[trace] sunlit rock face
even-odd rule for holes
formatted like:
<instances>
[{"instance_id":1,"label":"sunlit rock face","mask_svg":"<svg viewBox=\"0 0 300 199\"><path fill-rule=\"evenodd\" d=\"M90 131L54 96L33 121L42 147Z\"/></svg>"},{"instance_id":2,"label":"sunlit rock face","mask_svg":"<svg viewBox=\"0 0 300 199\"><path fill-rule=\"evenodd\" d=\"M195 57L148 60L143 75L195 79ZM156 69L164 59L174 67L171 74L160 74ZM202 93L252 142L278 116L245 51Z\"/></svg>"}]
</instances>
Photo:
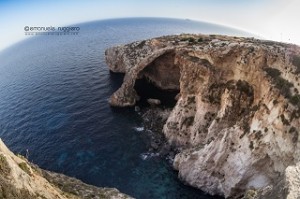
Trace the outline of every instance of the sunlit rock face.
<instances>
[{"instance_id":1,"label":"sunlit rock face","mask_svg":"<svg viewBox=\"0 0 300 199\"><path fill-rule=\"evenodd\" d=\"M261 190L267 187L265 194L273 188L280 179L284 178L286 168L300 161L300 144L299 140L300 120L300 48L294 45L254 39L212 35L185 35L167 36L110 48L106 52L106 61L111 71L125 73L124 83L111 97L109 103L113 106L133 106L140 99L134 88L135 80L145 78L162 90L179 90L178 100L163 128L163 133L171 144L180 150L174 161L174 168L178 170L180 179L193 186L212 194L224 195L226 197L240 197L248 190Z\"/></svg>"}]
</instances>

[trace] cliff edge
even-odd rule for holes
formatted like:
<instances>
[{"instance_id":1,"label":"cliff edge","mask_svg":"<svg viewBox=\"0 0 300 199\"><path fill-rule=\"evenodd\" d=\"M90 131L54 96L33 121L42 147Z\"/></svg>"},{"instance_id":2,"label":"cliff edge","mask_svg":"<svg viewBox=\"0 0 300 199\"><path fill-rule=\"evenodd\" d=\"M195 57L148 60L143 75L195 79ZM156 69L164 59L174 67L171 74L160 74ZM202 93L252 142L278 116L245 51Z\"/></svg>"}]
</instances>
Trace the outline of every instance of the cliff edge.
<instances>
[{"instance_id":1,"label":"cliff edge","mask_svg":"<svg viewBox=\"0 0 300 199\"><path fill-rule=\"evenodd\" d=\"M276 193L284 198L295 198L300 197L299 177L300 145L299 137L300 125L300 48L294 45L254 39L214 35L198 35L184 34L182 35L168 36L135 42L130 44L113 47L106 50L106 61L111 71L125 73L123 84L109 99L109 103L113 106L134 106L140 98L135 88L136 81L144 78L161 90L178 90L177 102L163 128L163 132L169 143L178 148L180 152L176 155L173 167L179 171L179 178L190 185L212 194L222 195L226 197L249 197L264 198Z\"/></svg>"},{"instance_id":2,"label":"cliff edge","mask_svg":"<svg viewBox=\"0 0 300 199\"><path fill-rule=\"evenodd\" d=\"M86 184L77 179L66 176L65 175L43 170L32 164L23 157L14 155L5 145L0 138L0 198L3 199L129 199L130 197L121 193L116 189L110 188L100 188Z\"/></svg>"}]
</instances>

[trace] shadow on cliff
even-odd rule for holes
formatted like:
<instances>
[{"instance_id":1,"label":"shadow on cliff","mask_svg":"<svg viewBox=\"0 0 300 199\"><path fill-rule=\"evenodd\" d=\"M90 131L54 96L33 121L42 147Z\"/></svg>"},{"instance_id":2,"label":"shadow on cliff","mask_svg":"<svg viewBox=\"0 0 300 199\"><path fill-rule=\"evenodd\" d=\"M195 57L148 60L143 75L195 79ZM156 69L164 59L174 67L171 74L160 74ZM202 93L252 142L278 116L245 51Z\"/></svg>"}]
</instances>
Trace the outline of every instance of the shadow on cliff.
<instances>
[{"instance_id":1,"label":"shadow on cliff","mask_svg":"<svg viewBox=\"0 0 300 199\"><path fill-rule=\"evenodd\" d=\"M175 51L171 51L163 54L154 60L143 68L139 75L140 78L136 79L134 88L139 96L141 97L140 101L137 105L143 106L147 105L147 99L151 98L160 100L163 107L174 107L176 103L175 97L179 92L179 88L180 70L178 66L174 64L175 58Z\"/></svg>"},{"instance_id":2,"label":"shadow on cliff","mask_svg":"<svg viewBox=\"0 0 300 199\"><path fill-rule=\"evenodd\" d=\"M179 92L179 90L163 90L159 88L158 88L145 78L140 79L136 80L135 87L134 87L137 93L140 97L140 99L137 105L142 107L150 105L147 103L147 99L151 98L154 99L158 99L161 101L161 105L169 108L174 107L177 101L175 99L176 96Z\"/></svg>"}]
</instances>

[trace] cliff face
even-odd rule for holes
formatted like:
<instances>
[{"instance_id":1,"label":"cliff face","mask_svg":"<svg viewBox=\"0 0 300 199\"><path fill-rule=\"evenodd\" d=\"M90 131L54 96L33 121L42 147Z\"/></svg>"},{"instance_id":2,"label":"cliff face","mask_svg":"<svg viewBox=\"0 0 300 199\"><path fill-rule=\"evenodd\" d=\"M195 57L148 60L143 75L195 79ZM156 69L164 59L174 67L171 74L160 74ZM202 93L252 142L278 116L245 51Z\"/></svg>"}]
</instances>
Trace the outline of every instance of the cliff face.
<instances>
[{"instance_id":1,"label":"cliff face","mask_svg":"<svg viewBox=\"0 0 300 199\"><path fill-rule=\"evenodd\" d=\"M261 190L269 187L266 192L274 192L272 187L279 183L279 179L284 179L287 166L296 165L300 160L300 144L299 140L300 118L300 48L294 45L253 39L211 35L182 35L162 37L111 48L106 51L106 59L111 71L125 73L124 83L111 97L109 103L113 106L133 106L139 98L134 88L135 80L142 78L146 78L159 88L166 90L172 89L180 90L179 98L168 119L163 129L164 134L170 143L180 149L180 153L176 155L173 167L179 171L179 177L187 183L211 194L223 195L227 197L237 197L244 194L246 190Z\"/></svg>"},{"instance_id":2,"label":"cliff face","mask_svg":"<svg viewBox=\"0 0 300 199\"><path fill-rule=\"evenodd\" d=\"M116 189L108 188L100 188L88 185L76 179L60 174L43 170L30 163L23 157L14 155L5 145L0 138L0 198L3 199L84 199L121 199L132 198L121 193Z\"/></svg>"}]
</instances>

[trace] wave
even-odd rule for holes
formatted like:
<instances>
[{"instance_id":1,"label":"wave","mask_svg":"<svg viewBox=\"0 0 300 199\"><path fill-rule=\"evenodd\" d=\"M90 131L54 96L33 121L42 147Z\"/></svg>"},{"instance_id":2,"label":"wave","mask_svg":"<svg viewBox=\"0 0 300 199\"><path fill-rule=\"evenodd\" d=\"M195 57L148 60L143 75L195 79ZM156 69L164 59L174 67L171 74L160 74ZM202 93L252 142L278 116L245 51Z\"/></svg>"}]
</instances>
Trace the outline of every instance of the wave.
<instances>
[{"instance_id":1,"label":"wave","mask_svg":"<svg viewBox=\"0 0 300 199\"><path fill-rule=\"evenodd\" d=\"M158 157L159 155L159 153L155 153L148 152L144 153L143 153L139 156L144 160L146 160L154 157Z\"/></svg>"},{"instance_id":2,"label":"wave","mask_svg":"<svg viewBox=\"0 0 300 199\"><path fill-rule=\"evenodd\" d=\"M133 129L138 132L140 132L144 131L144 127L134 127Z\"/></svg>"}]
</instances>

